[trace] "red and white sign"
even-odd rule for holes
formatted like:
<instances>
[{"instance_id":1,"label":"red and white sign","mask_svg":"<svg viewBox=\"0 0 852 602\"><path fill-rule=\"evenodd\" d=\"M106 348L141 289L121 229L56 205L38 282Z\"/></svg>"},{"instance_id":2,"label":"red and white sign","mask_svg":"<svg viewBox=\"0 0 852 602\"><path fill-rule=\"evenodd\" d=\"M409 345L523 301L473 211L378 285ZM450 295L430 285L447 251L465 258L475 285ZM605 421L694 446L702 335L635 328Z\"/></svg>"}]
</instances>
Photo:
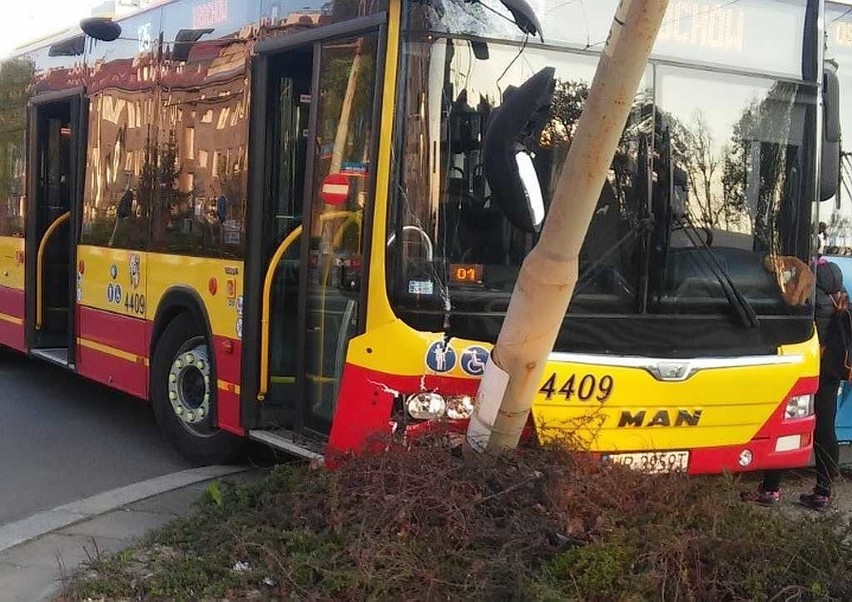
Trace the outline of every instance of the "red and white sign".
<instances>
[{"instance_id":1,"label":"red and white sign","mask_svg":"<svg viewBox=\"0 0 852 602\"><path fill-rule=\"evenodd\" d=\"M325 177L321 190L321 198L326 204L333 205L341 205L348 199L350 187L349 182L349 178L345 175L338 173L332 173Z\"/></svg>"}]
</instances>

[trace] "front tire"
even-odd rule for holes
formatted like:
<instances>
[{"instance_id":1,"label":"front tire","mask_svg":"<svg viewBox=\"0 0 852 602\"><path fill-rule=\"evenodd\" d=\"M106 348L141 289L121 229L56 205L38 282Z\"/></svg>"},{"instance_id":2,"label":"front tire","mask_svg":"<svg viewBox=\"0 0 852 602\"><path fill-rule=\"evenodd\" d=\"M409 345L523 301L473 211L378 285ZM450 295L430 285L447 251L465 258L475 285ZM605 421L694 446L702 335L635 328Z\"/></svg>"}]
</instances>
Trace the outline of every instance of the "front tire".
<instances>
[{"instance_id":1,"label":"front tire","mask_svg":"<svg viewBox=\"0 0 852 602\"><path fill-rule=\"evenodd\" d=\"M160 429L181 454L196 464L203 465L226 463L235 459L242 446L241 439L218 428L214 421L217 389L213 369L210 346L201 326L187 314L179 316L168 324L157 344L154 353L151 374L151 396L154 412Z\"/></svg>"}]
</instances>

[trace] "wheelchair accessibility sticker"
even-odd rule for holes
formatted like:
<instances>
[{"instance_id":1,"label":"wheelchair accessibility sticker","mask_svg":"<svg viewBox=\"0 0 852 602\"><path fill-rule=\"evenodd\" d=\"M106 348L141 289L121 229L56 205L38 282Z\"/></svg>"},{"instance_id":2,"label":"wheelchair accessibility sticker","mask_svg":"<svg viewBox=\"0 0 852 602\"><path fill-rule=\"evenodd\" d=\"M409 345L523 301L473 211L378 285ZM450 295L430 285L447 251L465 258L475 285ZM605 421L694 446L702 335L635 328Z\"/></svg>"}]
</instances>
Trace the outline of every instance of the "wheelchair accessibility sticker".
<instances>
[{"instance_id":1,"label":"wheelchair accessibility sticker","mask_svg":"<svg viewBox=\"0 0 852 602\"><path fill-rule=\"evenodd\" d=\"M471 346L464 350L461 357L461 368L467 375L478 377L483 376L486 364L490 353L484 348L477 346Z\"/></svg>"},{"instance_id":2,"label":"wheelchair accessibility sticker","mask_svg":"<svg viewBox=\"0 0 852 602\"><path fill-rule=\"evenodd\" d=\"M428 368L434 372L443 373L451 371L455 366L457 359L457 354L451 345L447 344L443 341L435 341L428 349L425 360Z\"/></svg>"}]
</instances>

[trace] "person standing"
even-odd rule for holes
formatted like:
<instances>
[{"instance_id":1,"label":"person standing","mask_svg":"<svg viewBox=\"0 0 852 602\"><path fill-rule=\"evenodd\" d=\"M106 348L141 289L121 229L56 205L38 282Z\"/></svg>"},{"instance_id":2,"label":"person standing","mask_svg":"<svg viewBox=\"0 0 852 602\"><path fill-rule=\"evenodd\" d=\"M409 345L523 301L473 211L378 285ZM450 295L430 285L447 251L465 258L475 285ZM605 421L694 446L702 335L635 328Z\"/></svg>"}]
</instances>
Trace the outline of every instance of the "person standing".
<instances>
[{"instance_id":1,"label":"person standing","mask_svg":"<svg viewBox=\"0 0 852 602\"><path fill-rule=\"evenodd\" d=\"M825 248L827 243L827 225L823 222L819 222L818 229L818 250L817 248L818 257L822 257L825 252Z\"/></svg>"},{"instance_id":2,"label":"person standing","mask_svg":"<svg viewBox=\"0 0 852 602\"><path fill-rule=\"evenodd\" d=\"M841 380L848 378L846 351L850 335L848 320L845 324L843 318L848 309L848 296L843 286L842 273L837 265L820 258L816 263L815 321L821 349L819 384L814 401L814 410L816 421L814 436L814 447L817 478L814 491L800 495L798 503L815 510L823 510L831 506L832 482L836 476L839 462L839 449L835 428L837 390ZM743 500L767 506L773 505L781 500L780 486L782 478L782 471L774 470L765 472L763 481L757 490L742 493Z\"/></svg>"}]
</instances>

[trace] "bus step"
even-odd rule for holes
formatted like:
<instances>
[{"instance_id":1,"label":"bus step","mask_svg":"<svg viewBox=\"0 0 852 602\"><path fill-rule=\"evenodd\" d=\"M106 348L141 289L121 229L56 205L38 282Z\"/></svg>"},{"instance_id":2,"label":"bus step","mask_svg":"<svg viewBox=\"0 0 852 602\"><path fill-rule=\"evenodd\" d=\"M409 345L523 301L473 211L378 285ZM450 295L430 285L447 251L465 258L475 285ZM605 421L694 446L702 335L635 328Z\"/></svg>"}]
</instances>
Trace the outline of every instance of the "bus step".
<instances>
[{"instance_id":1,"label":"bus step","mask_svg":"<svg viewBox=\"0 0 852 602\"><path fill-rule=\"evenodd\" d=\"M306 437L288 429L260 430L249 430L248 434L249 438L266 444L270 446L309 460L322 459L324 448L323 444L316 440Z\"/></svg>"},{"instance_id":2,"label":"bus step","mask_svg":"<svg viewBox=\"0 0 852 602\"><path fill-rule=\"evenodd\" d=\"M35 349L30 352L33 356L57 365L68 368L73 366L69 366L69 356L67 348L54 348L50 349Z\"/></svg>"}]
</instances>

